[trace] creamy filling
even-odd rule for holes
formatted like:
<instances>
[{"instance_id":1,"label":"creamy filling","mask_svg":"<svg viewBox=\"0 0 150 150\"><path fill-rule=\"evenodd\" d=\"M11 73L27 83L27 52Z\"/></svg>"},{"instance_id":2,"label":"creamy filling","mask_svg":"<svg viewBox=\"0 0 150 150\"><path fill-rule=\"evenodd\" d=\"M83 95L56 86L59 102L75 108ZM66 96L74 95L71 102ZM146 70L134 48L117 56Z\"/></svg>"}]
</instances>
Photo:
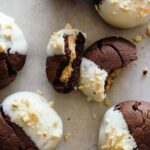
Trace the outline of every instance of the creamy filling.
<instances>
[{"instance_id":1,"label":"creamy filling","mask_svg":"<svg viewBox=\"0 0 150 150\"><path fill-rule=\"evenodd\" d=\"M73 71L73 65L72 67L73 61L77 58L76 53L75 48L76 50L76 45L77 35L81 32L77 29L73 29L71 25L67 25L65 28L53 34L51 37L47 47L47 53L48 57L51 57L57 55L66 55L65 50L65 43L66 45L64 38L65 37L67 36L68 48L70 52L70 59L68 64L64 69L61 74L60 79L61 82L66 84L71 76ZM82 33L84 36L86 39L86 34L84 33Z\"/></svg>"},{"instance_id":2,"label":"creamy filling","mask_svg":"<svg viewBox=\"0 0 150 150\"><path fill-rule=\"evenodd\" d=\"M14 20L11 17L7 16L4 14L0 12L0 53L7 53L9 50L9 53L13 54L17 52L20 54L25 55L27 53L27 49L28 49L27 43L23 34L20 28L16 25Z\"/></svg>"},{"instance_id":3,"label":"creamy filling","mask_svg":"<svg viewBox=\"0 0 150 150\"><path fill-rule=\"evenodd\" d=\"M34 93L28 92L21 92L12 95L6 98L2 104L2 106L4 114L8 116L12 122L16 124L20 127L21 127L28 137L30 137L35 144L39 150L53 150L61 139L63 132L63 127L62 122L58 114L49 106L47 101L45 98Z\"/></svg>"},{"instance_id":4,"label":"creamy filling","mask_svg":"<svg viewBox=\"0 0 150 150\"><path fill-rule=\"evenodd\" d=\"M68 36L68 47L71 53L70 56L70 58L68 66L66 66L61 75L60 80L61 82L66 83L68 82L69 78L70 78L73 71L72 62L73 64L73 62L76 58L76 51L75 50L76 46L76 42L77 36L75 35L72 35Z\"/></svg>"},{"instance_id":5,"label":"creamy filling","mask_svg":"<svg viewBox=\"0 0 150 150\"><path fill-rule=\"evenodd\" d=\"M88 59L84 58L82 60L80 74L80 84L79 89L88 97L87 100L93 100L98 102L102 102L106 97L105 90L105 84L107 79L108 73L103 69L99 68L95 63Z\"/></svg>"},{"instance_id":6,"label":"creamy filling","mask_svg":"<svg viewBox=\"0 0 150 150\"><path fill-rule=\"evenodd\" d=\"M116 108L112 107L105 113L104 118L101 125L100 129L98 142L99 148L99 150L132 150L137 147L137 145L132 135L131 135L126 122L123 117L122 113L118 110L113 111Z\"/></svg>"}]
</instances>

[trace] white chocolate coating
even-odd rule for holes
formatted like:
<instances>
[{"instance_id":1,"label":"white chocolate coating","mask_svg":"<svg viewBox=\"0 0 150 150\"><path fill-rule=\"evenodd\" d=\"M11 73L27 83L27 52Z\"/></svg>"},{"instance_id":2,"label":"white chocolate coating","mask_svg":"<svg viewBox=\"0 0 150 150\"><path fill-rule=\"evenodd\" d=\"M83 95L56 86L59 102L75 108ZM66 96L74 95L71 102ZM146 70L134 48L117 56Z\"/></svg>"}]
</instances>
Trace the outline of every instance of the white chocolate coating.
<instances>
[{"instance_id":1,"label":"white chocolate coating","mask_svg":"<svg viewBox=\"0 0 150 150\"><path fill-rule=\"evenodd\" d=\"M113 149L119 150L123 149L124 150L132 150L137 147L136 143L133 137L130 133L126 122L123 117L122 113L118 110L115 110L114 112L114 107L112 107L105 113L100 129L98 142L99 148L99 150L115 150Z\"/></svg>"},{"instance_id":2,"label":"white chocolate coating","mask_svg":"<svg viewBox=\"0 0 150 150\"><path fill-rule=\"evenodd\" d=\"M101 17L109 24L116 27L121 28L130 28L145 24L146 22L147 24L150 18L150 4L149 0L102 0L102 4L98 4L100 5L96 6L96 9Z\"/></svg>"},{"instance_id":3,"label":"white chocolate coating","mask_svg":"<svg viewBox=\"0 0 150 150\"><path fill-rule=\"evenodd\" d=\"M17 52L20 54L25 55L27 54L27 50L28 48L27 43L22 31L21 30L15 23L14 19L0 12L0 53L3 52L7 53L7 50L10 49L9 53L13 54Z\"/></svg>"},{"instance_id":4,"label":"white chocolate coating","mask_svg":"<svg viewBox=\"0 0 150 150\"><path fill-rule=\"evenodd\" d=\"M75 29L71 28L66 28L62 29L59 31L55 33L54 32L50 39L47 47L47 55L49 56L60 55L64 55L65 53L65 45L64 36L67 35L78 35L80 31L79 30L74 28ZM85 33L81 33L85 36L86 38L86 34ZM73 42L72 44L74 44Z\"/></svg>"},{"instance_id":5,"label":"white chocolate coating","mask_svg":"<svg viewBox=\"0 0 150 150\"><path fill-rule=\"evenodd\" d=\"M105 70L100 68L93 62L92 61L85 58L83 58L82 61L81 65L80 78L80 85L79 89L88 97L88 100L93 100L98 102L102 102L106 97L105 90L105 84L108 74Z\"/></svg>"},{"instance_id":6,"label":"white chocolate coating","mask_svg":"<svg viewBox=\"0 0 150 150\"><path fill-rule=\"evenodd\" d=\"M6 98L2 104L2 107L5 114L8 115L11 121L21 127L24 131L31 139L35 144L39 150L53 150L61 139L63 132L63 126L62 121L58 114L54 111L54 109L49 106L47 100L43 97L37 94L30 92L20 92L12 95Z\"/></svg>"}]
</instances>

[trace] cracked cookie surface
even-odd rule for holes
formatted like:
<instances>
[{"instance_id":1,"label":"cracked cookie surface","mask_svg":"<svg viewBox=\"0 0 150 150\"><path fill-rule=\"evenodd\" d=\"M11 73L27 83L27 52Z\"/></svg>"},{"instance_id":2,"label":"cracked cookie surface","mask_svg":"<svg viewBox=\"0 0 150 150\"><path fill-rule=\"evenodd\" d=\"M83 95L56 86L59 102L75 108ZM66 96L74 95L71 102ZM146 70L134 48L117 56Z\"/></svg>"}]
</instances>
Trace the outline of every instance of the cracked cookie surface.
<instances>
[{"instance_id":1,"label":"cracked cookie surface","mask_svg":"<svg viewBox=\"0 0 150 150\"><path fill-rule=\"evenodd\" d=\"M133 136L137 144L139 150L149 150L150 148L150 103L146 102L140 102L130 101L132 102L128 102L122 103L116 106L116 109L120 110L122 112L123 116L125 119L128 125L130 132Z\"/></svg>"},{"instance_id":2,"label":"cracked cookie surface","mask_svg":"<svg viewBox=\"0 0 150 150\"><path fill-rule=\"evenodd\" d=\"M123 38L119 37L108 37L110 38L105 38L96 42L87 49L84 54L84 57L92 61L97 64L100 68L105 69L109 74L120 68L126 67L130 62L137 59L136 53L136 47L134 44L127 40Z\"/></svg>"}]
</instances>

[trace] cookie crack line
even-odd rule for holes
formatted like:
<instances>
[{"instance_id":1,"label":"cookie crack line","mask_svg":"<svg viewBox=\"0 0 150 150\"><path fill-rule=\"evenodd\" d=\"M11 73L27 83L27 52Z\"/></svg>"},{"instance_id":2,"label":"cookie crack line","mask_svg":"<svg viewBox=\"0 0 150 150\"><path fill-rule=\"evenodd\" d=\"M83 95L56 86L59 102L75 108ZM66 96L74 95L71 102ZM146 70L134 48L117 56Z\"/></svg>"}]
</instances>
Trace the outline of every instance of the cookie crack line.
<instances>
[{"instance_id":1,"label":"cookie crack line","mask_svg":"<svg viewBox=\"0 0 150 150\"><path fill-rule=\"evenodd\" d=\"M108 44L105 46L110 46L116 51L120 58L122 65L123 68L124 66L124 62L121 54L117 48L113 45L112 44Z\"/></svg>"}]
</instances>

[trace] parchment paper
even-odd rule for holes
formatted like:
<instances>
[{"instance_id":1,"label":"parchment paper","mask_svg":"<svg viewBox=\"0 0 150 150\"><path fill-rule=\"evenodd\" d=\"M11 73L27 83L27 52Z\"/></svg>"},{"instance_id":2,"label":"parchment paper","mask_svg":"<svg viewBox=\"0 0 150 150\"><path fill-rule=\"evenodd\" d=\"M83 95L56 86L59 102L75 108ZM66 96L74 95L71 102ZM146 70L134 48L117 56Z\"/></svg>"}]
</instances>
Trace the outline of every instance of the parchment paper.
<instances>
[{"instance_id":1,"label":"parchment paper","mask_svg":"<svg viewBox=\"0 0 150 150\"><path fill-rule=\"evenodd\" d=\"M85 96L80 91L76 91L67 95L64 95L56 93L48 82L46 77L45 70L46 53L45 50L51 33L64 27L67 22L87 33L87 40L86 47L101 38L111 36L122 36L130 40L131 40L138 34L145 34L147 25L139 28L128 30L121 30L111 27L102 21L95 11L91 0L0 0L0 11L1 11L14 18L23 31L29 44L29 49L28 56L25 67L23 69L18 75L15 81L9 86L4 89L0 90L0 99L3 100L3 98L15 92L26 90L35 92L38 88L43 91L45 97L49 100L53 100L55 108L62 118L64 125L64 133L71 133L70 139L66 142L62 139L56 150L97 150L97 145L98 131L104 113L107 108L103 105L95 103L88 103ZM150 68L150 38L146 36L141 42L137 43L138 51L138 60L128 66L128 68L123 69L120 74L116 79L108 94L112 102L112 105L125 100L150 100L150 73L144 78L142 74L144 67ZM91 116L96 113L96 120Z\"/></svg>"}]
</instances>

